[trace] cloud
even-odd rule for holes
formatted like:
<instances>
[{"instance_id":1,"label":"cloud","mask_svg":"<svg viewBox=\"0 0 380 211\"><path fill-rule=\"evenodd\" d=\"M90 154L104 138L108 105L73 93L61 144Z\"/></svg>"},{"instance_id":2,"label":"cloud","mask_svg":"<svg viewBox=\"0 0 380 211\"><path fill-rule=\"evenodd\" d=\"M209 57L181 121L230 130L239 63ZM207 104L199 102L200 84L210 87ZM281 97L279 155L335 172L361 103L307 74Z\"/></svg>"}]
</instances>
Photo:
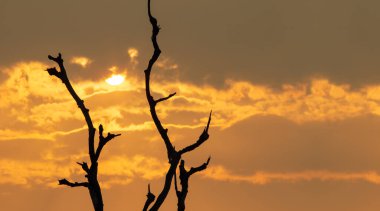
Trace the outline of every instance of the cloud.
<instances>
[{"instance_id":1,"label":"cloud","mask_svg":"<svg viewBox=\"0 0 380 211\"><path fill-rule=\"evenodd\" d=\"M25 187L31 187L35 185L43 185L49 187L58 187L58 179L65 178L69 180L74 180L85 181L84 173L78 165L76 165L74 160L82 157L85 155L69 156L68 158L73 162L67 162L67 156L65 157L61 157L48 153L44 158L44 160L36 161L25 161L4 159L0 159L0 185L5 184L19 185ZM164 176L167 169L167 164L155 158L141 155L136 155L132 157L120 156L111 157L101 161L101 165L99 165L99 174L100 180L106 189L115 185L127 185L135 179L140 178L148 180L158 179ZM66 161L63 164L62 160Z\"/></svg>"},{"instance_id":2,"label":"cloud","mask_svg":"<svg viewBox=\"0 0 380 211\"><path fill-rule=\"evenodd\" d=\"M325 79L313 79L307 82L296 84L285 84L279 89L244 81L227 80L224 87L218 88L207 85L200 85L178 80L161 78L163 80L153 80L151 88L156 99L177 91L176 97L157 105L158 113L165 126L170 128L171 135L176 139L185 133L205 126L209 111L213 110L212 126L225 129L253 116L277 116L299 124L314 122L341 121L367 115L380 115L380 85L370 85L355 89L346 84L337 84ZM9 67L1 69L5 76L0 85L0 113L2 117L0 121L0 140L5 141L21 139L39 139L51 141L64 140L74 134L81 136L85 134L86 126L82 115L62 83L50 76L44 71L48 66L40 62L21 62ZM144 82L141 78L130 75L125 70L125 81L117 86L111 86L105 82L106 76L95 81L83 80L74 80L73 85L77 93L83 99L89 109L95 125L102 123L108 131L146 132L156 131L151 119L145 97ZM74 158L69 159L74 161L61 166L62 160L53 159L50 155L35 161L0 160L0 175L4 183L17 185L46 184L56 185L56 179L62 176L69 178L82 178L82 173L75 163ZM293 182L304 181L365 181L376 184L380 182L379 175L375 172L334 172L313 170L300 172L260 172L250 175L237 175L217 166L209 169L204 176L215 180L245 182L253 184L266 184L279 181ZM135 177L150 180L162 177L167 169L167 164L157 159L142 154L128 157L121 153L104 156L99 172L105 187L111 187L116 184L129 184ZM156 136L151 136L148 140L153 140ZM195 135L199 135L199 129Z\"/></svg>"},{"instance_id":3,"label":"cloud","mask_svg":"<svg viewBox=\"0 0 380 211\"><path fill-rule=\"evenodd\" d=\"M1 128L0 133L1 140L23 138L39 138L51 140L57 135L64 134L69 134L73 131L80 131L85 123L82 121L83 117L80 111L62 83L55 78L48 75L46 71L47 65L40 62L20 62L11 67L0 70L6 75L5 79L0 85L0 91L1 95L0 102L0 112L2 116L0 123ZM115 92L132 90L135 79L129 77L129 81L115 88L103 81L81 81L78 83L73 83L74 88L83 99L87 99ZM119 107L110 106L106 108L95 106L94 121L98 122L102 120L109 121L119 118L123 118L120 114ZM67 128L62 128L62 125L67 125L69 121L75 127ZM80 120L82 125L72 123ZM94 107L90 106L91 111ZM98 114L97 109L100 110Z\"/></svg>"},{"instance_id":4,"label":"cloud","mask_svg":"<svg viewBox=\"0 0 380 211\"><path fill-rule=\"evenodd\" d=\"M251 116L258 115L272 115L282 117L300 124L307 122L320 121L337 121L370 114L376 115L380 115L380 108L377 91L380 86L376 85L363 87L357 90L351 89L349 85L345 84L341 85L335 84L326 79L314 79L309 82L293 85L285 83L279 91L266 86L260 85L255 85L249 82L239 81L226 81L226 88L218 89L206 85L202 86L181 82L166 84L155 84L152 89L155 90L176 90L178 97L173 100L173 104L169 105L171 109L197 112L206 111L205 108L212 108L214 112L214 126L219 126L223 128L229 127ZM169 92L162 92L161 95L167 95Z\"/></svg>"},{"instance_id":5,"label":"cloud","mask_svg":"<svg viewBox=\"0 0 380 211\"><path fill-rule=\"evenodd\" d=\"M296 84L284 84L281 89L275 89L262 85L256 85L249 82L227 80L223 88L217 88L207 85L198 85L182 81L162 78L163 80L152 80L152 91L156 98L166 96L173 92L178 92L175 97L161 104L157 107L160 117L168 127L179 128L196 128L203 127L207 121L208 111L213 110L212 127L227 128L252 116L278 116L300 124L310 122L338 121L365 115L380 115L380 85L369 85L355 90L346 84L335 84L326 79L313 79L308 82ZM6 77L0 85L1 96L0 107L5 118L4 122L0 123L3 127L1 132L14 130L21 132L19 127L15 128L10 127L9 121L16 125L21 124L36 131L40 130L49 133L56 131L70 131L81 128L84 124L82 115L64 86L56 79L45 72L47 65L40 62L21 62L2 70ZM124 70L125 75L124 82L115 87L106 83L104 78L94 81L83 80L75 81L73 85L76 91L90 109L95 122L115 125L109 130L152 130L144 92L144 82L141 78L130 75ZM58 126L64 123L68 125L72 121L83 122L79 127L63 129ZM143 121L125 121L132 114L139 114ZM129 49L131 58L136 59L138 54L137 48ZM171 66L169 60L162 60L163 64ZM183 116L184 111L192 115ZM182 114L181 118L175 114Z\"/></svg>"},{"instance_id":6,"label":"cloud","mask_svg":"<svg viewBox=\"0 0 380 211\"><path fill-rule=\"evenodd\" d=\"M138 62L137 58L139 54L139 51L135 48L129 48L128 51L127 51L131 62L134 66L138 64Z\"/></svg>"},{"instance_id":7,"label":"cloud","mask_svg":"<svg viewBox=\"0 0 380 211\"><path fill-rule=\"evenodd\" d=\"M45 185L49 186L53 184L55 179L63 177L68 177L76 170L68 166L64 166L58 165L52 162L25 161L6 160L2 159L0 162L0 184L5 184L20 185L26 187L30 187L33 185Z\"/></svg>"},{"instance_id":8,"label":"cloud","mask_svg":"<svg viewBox=\"0 0 380 211\"><path fill-rule=\"evenodd\" d=\"M152 157L148 157L141 155L136 155L130 159L124 156L115 156L111 157L107 160L102 162L100 169L101 175L110 176L126 176L131 178L135 177L139 177L144 179L149 180L160 178L164 176L166 171L167 171L168 165L164 162Z\"/></svg>"},{"instance_id":9,"label":"cloud","mask_svg":"<svg viewBox=\"0 0 380 211\"><path fill-rule=\"evenodd\" d=\"M178 69L179 65L173 62L171 59L167 58L163 57L165 58L162 58L156 62L156 66L159 68L163 69L172 70Z\"/></svg>"},{"instance_id":10,"label":"cloud","mask_svg":"<svg viewBox=\"0 0 380 211\"><path fill-rule=\"evenodd\" d=\"M380 175L376 172L371 171L367 172L353 172L349 173L345 172L318 171L287 172L280 173L268 172L258 172L251 175L237 175L230 172L221 166L212 166L207 169L203 174L204 177L219 181L234 182L245 182L249 183L253 185L264 185L276 182L303 182L320 181L325 182L330 181L353 182L362 181L378 185L380 184Z\"/></svg>"},{"instance_id":11,"label":"cloud","mask_svg":"<svg viewBox=\"0 0 380 211\"><path fill-rule=\"evenodd\" d=\"M67 157L57 156L48 152L42 161L23 161L0 159L0 184L9 184L30 187L34 185L44 185L50 187L58 187L57 179L64 178L83 181L83 173L78 165L77 167L74 160L85 157L85 154ZM289 183L318 181L325 182L331 181L342 182L366 182L378 185L380 184L380 175L376 172L372 171L362 172L333 172L329 171L313 170L297 172L268 172L260 171L250 175L241 175L233 174L222 166L209 166L206 171L201 173L203 177L217 181L228 182L245 182L254 185L265 185L278 182L291 182ZM153 157L149 157L142 155L136 155L132 157L122 156L112 156L102 161L99 167L99 175L103 188L109 188L115 185L127 185L137 178L148 180L153 180L162 178L165 174L168 168L168 164Z\"/></svg>"},{"instance_id":12,"label":"cloud","mask_svg":"<svg viewBox=\"0 0 380 211\"><path fill-rule=\"evenodd\" d=\"M11 129L0 130L0 141L18 140L21 139L35 139L44 140L55 141L58 135L59 136L63 136L79 132L88 129L85 127L81 127L83 128L76 128L71 130L65 131L44 132L35 131L27 130L9 130Z\"/></svg>"},{"instance_id":13,"label":"cloud","mask_svg":"<svg viewBox=\"0 0 380 211\"><path fill-rule=\"evenodd\" d=\"M129 48L128 50L128 54L131 59L136 59L137 58L139 53L137 49L135 48Z\"/></svg>"},{"instance_id":14,"label":"cloud","mask_svg":"<svg viewBox=\"0 0 380 211\"><path fill-rule=\"evenodd\" d=\"M64 99L66 95L61 95L65 91L64 87L55 86L58 80L50 78L46 71L47 65L43 63L39 62L20 62L11 67L5 68L1 70L5 74L6 78L0 85L1 100L0 101L0 108L19 106L27 107L33 100L38 101L43 99L47 99L47 100L59 97L58 99ZM56 87L53 90L52 87Z\"/></svg>"},{"instance_id":15,"label":"cloud","mask_svg":"<svg viewBox=\"0 0 380 211\"><path fill-rule=\"evenodd\" d=\"M72 57L72 60L71 58L70 63L79 65L80 66L83 68L85 68L93 62L92 60L88 58L83 56L78 56L80 57Z\"/></svg>"}]
</instances>

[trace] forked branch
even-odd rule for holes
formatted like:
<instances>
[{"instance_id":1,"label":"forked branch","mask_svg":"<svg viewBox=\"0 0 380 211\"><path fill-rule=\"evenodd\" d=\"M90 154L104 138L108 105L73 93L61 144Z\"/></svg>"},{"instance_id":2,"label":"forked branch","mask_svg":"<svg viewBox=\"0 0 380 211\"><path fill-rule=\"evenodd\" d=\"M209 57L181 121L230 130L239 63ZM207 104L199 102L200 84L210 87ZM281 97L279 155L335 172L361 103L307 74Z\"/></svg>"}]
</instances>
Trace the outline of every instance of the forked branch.
<instances>
[{"instance_id":1,"label":"forked branch","mask_svg":"<svg viewBox=\"0 0 380 211\"><path fill-rule=\"evenodd\" d=\"M100 154L103 148L108 142L116 137L122 135L120 134L116 134L108 133L106 137L104 137L103 132L103 127L100 123L99 128L99 143L97 149L95 153L95 157L97 161L98 160L100 156Z\"/></svg>"},{"instance_id":2,"label":"forked branch","mask_svg":"<svg viewBox=\"0 0 380 211\"><path fill-rule=\"evenodd\" d=\"M157 22L156 18L152 16L151 11L151 3L150 5L151 0L148 0L148 14L150 22L152 26L152 35L151 39L153 44L154 50L154 52L149 61L147 69L144 71L145 73L146 97L150 107L150 112L155 125L162 138L164 141L167 151L169 161L171 159L171 155L175 152L174 148L168 136L168 129L164 128L159 119L156 110L157 101L155 100L151 94L150 87L150 75L154 64L157 60L159 57L161 53L157 40L157 36L159 32L160 29L157 23ZM160 100L159 102L160 102L164 100ZM166 98L169 99L170 97Z\"/></svg>"},{"instance_id":3,"label":"forked branch","mask_svg":"<svg viewBox=\"0 0 380 211\"><path fill-rule=\"evenodd\" d=\"M208 132L211 120L212 110L209 115L208 122L205 128L200 136L197 141L193 144L186 147L179 151L179 152L181 155L193 150L197 148L201 145L206 141L208 140L209 136Z\"/></svg>"},{"instance_id":4,"label":"forked branch","mask_svg":"<svg viewBox=\"0 0 380 211\"><path fill-rule=\"evenodd\" d=\"M77 94L73 88L69 80L63 62L62 56L60 52L57 57L54 57L50 55L47 57L51 60L57 63L61 71L57 71L55 67L47 69L48 73L53 76L55 76L61 80L65 85L67 89L77 104L81 111L85 119L86 123L88 127L88 131L89 153L91 161L94 162L95 160L94 138L95 133L95 129L93 125L92 120L89 113L89 109L86 108L84 102Z\"/></svg>"},{"instance_id":5,"label":"forked branch","mask_svg":"<svg viewBox=\"0 0 380 211\"><path fill-rule=\"evenodd\" d=\"M97 176L98 168L98 160L101 152L106 143L107 143L114 138L121 135L108 133L106 137L104 137L103 132L103 127L101 124L99 127L99 142L98 146L95 151L95 130L89 111L86 107L83 100L79 97L73 88L68 78L63 62L62 56L59 52L58 57L48 56L49 59L57 63L60 71L58 71L55 67L47 69L48 73L52 76L56 77L62 81L82 112L88 128L88 142L89 156L91 163L90 168L86 162L80 163L79 162L76 164L80 165L86 174L85 176L89 182L70 182L66 179L59 180L59 185L66 185L72 187L87 187L89 191L90 195L95 211L103 211L103 201L100 187Z\"/></svg>"},{"instance_id":6,"label":"forked branch","mask_svg":"<svg viewBox=\"0 0 380 211\"><path fill-rule=\"evenodd\" d=\"M173 97L177 93L173 93L165 97L155 100L151 93L150 86L150 78L153 66L159 57L161 53L157 40L157 37L160 30L157 20L151 13L151 0L148 0L148 15L150 23L152 27L152 34L151 39L154 50L153 54L150 59L147 67L144 72L145 74L145 79L146 97L149 104L151 116L158 132L163 140L166 147L168 160L170 164L170 166L166 174L165 179L164 185L161 191L156 200L150 195L150 190L148 190L147 200L144 206L144 210L147 210L151 203L152 205L149 211L157 211L161 206L166 198L171 187L171 184L181 157L185 153L191 151L197 148L209 138L208 131L211 119L211 113L206 127L197 142L179 151L176 151L168 135L168 129L163 126L157 114L156 107L158 103L168 100Z\"/></svg>"},{"instance_id":7,"label":"forked branch","mask_svg":"<svg viewBox=\"0 0 380 211\"><path fill-rule=\"evenodd\" d=\"M179 179L180 177L181 190L179 190L177 182L176 175L175 176L175 185L177 200L177 205L178 211L184 211L185 209L185 201L188 193L189 183L190 176L194 174L195 173L202 171L206 169L210 161L211 157L209 157L207 161L201 165L197 167L191 167L189 171L188 172L185 168L185 162L186 161L182 160L179 166L179 173L180 171Z\"/></svg>"},{"instance_id":8,"label":"forked branch","mask_svg":"<svg viewBox=\"0 0 380 211\"><path fill-rule=\"evenodd\" d=\"M151 192L150 188L150 184L148 184L148 189L147 198L145 204L143 208L143 211L147 211L150 205L155 199L155 195Z\"/></svg>"}]
</instances>

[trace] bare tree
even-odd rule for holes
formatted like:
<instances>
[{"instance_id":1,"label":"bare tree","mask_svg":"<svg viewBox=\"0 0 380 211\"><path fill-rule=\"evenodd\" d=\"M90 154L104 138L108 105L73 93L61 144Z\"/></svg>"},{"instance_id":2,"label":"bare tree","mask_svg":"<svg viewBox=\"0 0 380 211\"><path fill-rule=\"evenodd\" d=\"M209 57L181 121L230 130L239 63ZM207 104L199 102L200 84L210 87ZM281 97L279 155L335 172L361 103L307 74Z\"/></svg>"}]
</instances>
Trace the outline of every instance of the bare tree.
<instances>
[{"instance_id":1,"label":"bare tree","mask_svg":"<svg viewBox=\"0 0 380 211\"><path fill-rule=\"evenodd\" d=\"M211 119L211 111L210 113L207 125L196 142L180 150L176 150L171 141L168 135L168 129L164 127L160 121L156 111L157 104L162 102L168 100L173 97L177 93L172 93L166 97L160 98L156 100L152 96L150 88L150 77L153 66L159 57L161 53L157 40L157 36L159 32L160 28L158 25L156 18L152 16L151 11L151 0L148 0L148 14L150 22L152 26L152 34L151 38L154 49L154 52L151 58L145 71L145 75L146 95L148 103L149 103L151 116L158 131L166 147L168 159L170 166L166 174L165 179L164 185L160 193L156 199L155 195L150 191L150 186L148 186L148 190L147 199L144 206L143 210L157 211L161 206L166 198L171 187L172 180L176 173L176 170L181 159L184 154L194 150L203 144L209 137L208 131ZM207 163L204 168L207 168L208 161ZM150 207L151 203L153 205ZM188 177L192 174L192 172ZM187 186L185 189L187 190Z\"/></svg>"},{"instance_id":2,"label":"bare tree","mask_svg":"<svg viewBox=\"0 0 380 211\"><path fill-rule=\"evenodd\" d=\"M96 211L103 211L103 202L101 190L98 180L98 160L100 156L102 150L105 145L111 140L116 137L122 134L114 134L108 133L106 137L103 134L103 127L100 123L99 128L99 141L97 147L95 151L95 133L96 129L94 128L92 120L89 111L86 107L83 100L77 95L71 84L69 80L64 66L62 57L59 52L59 56L55 57L49 55L48 58L58 64L60 71L58 71L55 67L47 69L48 73L52 76L59 78L65 85L67 89L77 104L83 115L85 119L88 129L88 145L89 149L90 167L86 162L78 163L82 168L86 174L87 182L71 182L66 179L59 180L59 185L66 185L70 187L86 187L89 191L93 206Z\"/></svg>"}]
</instances>

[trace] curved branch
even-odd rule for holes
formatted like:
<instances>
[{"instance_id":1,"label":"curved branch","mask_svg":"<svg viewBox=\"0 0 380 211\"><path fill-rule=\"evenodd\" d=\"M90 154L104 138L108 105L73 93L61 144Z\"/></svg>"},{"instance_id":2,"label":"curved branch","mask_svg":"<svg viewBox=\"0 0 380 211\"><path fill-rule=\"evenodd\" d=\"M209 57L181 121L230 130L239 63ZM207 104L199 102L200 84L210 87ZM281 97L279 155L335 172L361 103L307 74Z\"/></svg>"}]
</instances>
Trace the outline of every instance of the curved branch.
<instances>
[{"instance_id":1,"label":"curved branch","mask_svg":"<svg viewBox=\"0 0 380 211\"><path fill-rule=\"evenodd\" d=\"M168 135L168 129L164 128L160 121L156 111L156 107L157 103L171 98L175 94L172 94L165 98L162 98L156 101L153 97L151 93L150 86L150 76L153 66L159 57L161 53L157 40L157 37L160 29L157 23L157 19L151 15L151 0L148 0L148 12L149 20L152 26L152 33L151 40L153 45L154 51L149 61L147 69L145 71L145 81L146 95L150 108L150 112L155 125L163 140L165 144L167 152L168 159L170 164L170 168L169 168L165 178L165 182L163 188L161 192L158 196L155 202L150 209L150 211L154 211L158 210L163 203L167 196L171 186L172 180L180 159L180 157L173 146Z\"/></svg>"},{"instance_id":2,"label":"curved branch","mask_svg":"<svg viewBox=\"0 0 380 211\"><path fill-rule=\"evenodd\" d=\"M201 165L197 167L190 167L192 168L188 171L188 175L190 176L195 173L198 172L199 172L206 169L210 161L211 157L211 155L206 162Z\"/></svg>"},{"instance_id":3,"label":"curved branch","mask_svg":"<svg viewBox=\"0 0 380 211\"><path fill-rule=\"evenodd\" d=\"M94 141L95 131L92 120L89 113L89 109L86 108L84 102L77 94L73 88L68 78L61 54L55 57L49 55L48 58L58 64L60 71L58 71L55 67L47 69L49 74L58 78L64 83L67 89L77 104L81 111L85 119L86 123L88 127L88 141L89 155L91 163L90 168L86 162L78 163L86 173L86 177L89 182L79 183L75 182L75 183L70 182L65 179L59 180L59 185L66 185L72 187L78 187L80 186L88 188L93 205L94 209L97 211L103 211L103 202L101 190L98 180L98 159L102 150L106 143L107 143L114 138L121 135L108 133L106 137L103 136L103 127L101 124L99 127L99 143L95 153L95 145Z\"/></svg>"},{"instance_id":4,"label":"curved branch","mask_svg":"<svg viewBox=\"0 0 380 211\"><path fill-rule=\"evenodd\" d=\"M186 147L179 151L177 152L182 155L197 148L201 145L206 141L208 140L209 136L208 131L211 120L212 110L209 115L208 123L207 124L204 130L197 141L193 144Z\"/></svg>"},{"instance_id":5,"label":"curved branch","mask_svg":"<svg viewBox=\"0 0 380 211\"><path fill-rule=\"evenodd\" d=\"M155 103L158 104L160 102L167 100L176 95L176 92L175 92L171 94L166 97L161 98L157 100L155 100Z\"/></svg>"},{"instance_id":6,"label":"curved branch","mask_svg":"<svg viewBox=\"0 0 380 211\"><path fill-rule=\"evenodd\" d=\"M157 24L157 19L152 16L151 11L151 3L150 5L151 0L148 0L148 13L150 22L152 26L152 34L151 38L154 49L154 52L149 61L147 69L143 72L145 72L145 74L146 96L150 107L150 112L155 125L163 140L165 144L167 151L168 155L168 159L170 160L171 154L175 151L173 146L167 134L168 130L164 128L159 119L156 111L156 107L157 101L156 102L151 94L150 87L150 75L154 64L157 60L159 57L161 53L157 40L157 36L159 32L160 28Z\"/></svg>"},{"instance_id":7,"label":"curved branch","mask_svg":"<svg viewBox=\"0 0 380 211\"><path fill-rule=\"evenodd\" d=\"M157 211L161 206L166 198L171 187L173 177L175 177L175 184L176 192L179 193L178 188L176 182L176 170L182 155L187 152L191 151L198 147L209 138L208 129L210 124L211 118L211 113L206 127L202 134L197 142L187 147L180 151L176 151L168 135L168 129L164 128L158 117L156 109L156 105L159 103L169 99L177 93L173 93L166 97L161 98L156 101L153 97L150 88L150 77L152 70L153 66L158 59L161 53L157 40L157 38L160 28L155 17L154 18L151 12L151 0L148 0L148 14L150 23L152 27L152 34L151 39L153 46L154 50L153 54L150 59L147 67L145 71L145 79L146 97L150 107L150 112L154 123L165 144L168 158L170 166L166 174L163 188L152 206L149 210L152 211ZM149 203L153 203L154 199ZM147 209L146 205L143 207Z\"/></svg>"},{"instance_id":8,"label":"curved branch","mask_svg":"<svg viewBox=\"0 0 380 211\"><path fill-rule=\"evenodd\" d=\"M77 94L73 88L68 78L61 54L60 52L57 57L54 57L50 55L48 56L49 60L51 60L55 62L59 65L60 71L57 71L56 68L51 68L47 69L48 73L51 75L58 77L65 85L67 89L77 104L81 111L85 119L86 123L88 127L89 140L89 153L91 160L91 161L95 162L95 154L94 143L95 129L93 125L92 120L89 114L89 109L86 108L84 102Z\"/></svg>"}]
</instances>

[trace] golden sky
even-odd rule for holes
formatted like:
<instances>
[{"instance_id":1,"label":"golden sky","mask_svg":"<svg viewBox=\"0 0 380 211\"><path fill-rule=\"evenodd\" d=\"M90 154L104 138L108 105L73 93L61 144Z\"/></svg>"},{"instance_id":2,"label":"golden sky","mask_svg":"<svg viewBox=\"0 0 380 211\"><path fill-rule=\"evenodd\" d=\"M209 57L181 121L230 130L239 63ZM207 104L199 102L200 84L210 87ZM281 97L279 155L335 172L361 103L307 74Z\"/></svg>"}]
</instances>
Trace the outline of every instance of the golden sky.
<instances>
[{"instance_id":1,"label":"golden sky","mask_svg":"<svg viewBox=\"0 0 380 211\"><path fill-rule=\"evenodd\" d=\"M173 140L175 147L180 148L195 141L206 124L209 111L213 110L210 138L203 146L185 157L187 165L200 165L211 155L212 159L206 171L192 177L187 204L188 210L254 210L267 211L290 210L320 210L371 211L379 210L380 180L380 75L380 44L379 39L380 3L368 0L271 1L187 1L153 0L153 11L162 28L159 41L163 54L157 62L152 77L152 88L154 96L161 97L177 91L176 97L158 105L158 113ZM80 181L84 179L81 169L75 162L87 161L87 133L82 114L61 82L49 76L44 69L56 65L48 61L47 54L62 53L69 76L78 95L84 100L96 125L103 124L106 130L123 134L106 146L100 159L99 174L106 210L140 210L144 204L147 184L157 193L161 188L167 165L165 148L151 120L148 104L145 97L143 71L152 52L149 24L144 1L130 0L94 1L0 0L0 202L3 210L38 211L91 210L91 204L87 189L59 187L57 180L64 177ZM175 195L172 191L161 210L175 210Z\"/></svg>"}]
</instances>

